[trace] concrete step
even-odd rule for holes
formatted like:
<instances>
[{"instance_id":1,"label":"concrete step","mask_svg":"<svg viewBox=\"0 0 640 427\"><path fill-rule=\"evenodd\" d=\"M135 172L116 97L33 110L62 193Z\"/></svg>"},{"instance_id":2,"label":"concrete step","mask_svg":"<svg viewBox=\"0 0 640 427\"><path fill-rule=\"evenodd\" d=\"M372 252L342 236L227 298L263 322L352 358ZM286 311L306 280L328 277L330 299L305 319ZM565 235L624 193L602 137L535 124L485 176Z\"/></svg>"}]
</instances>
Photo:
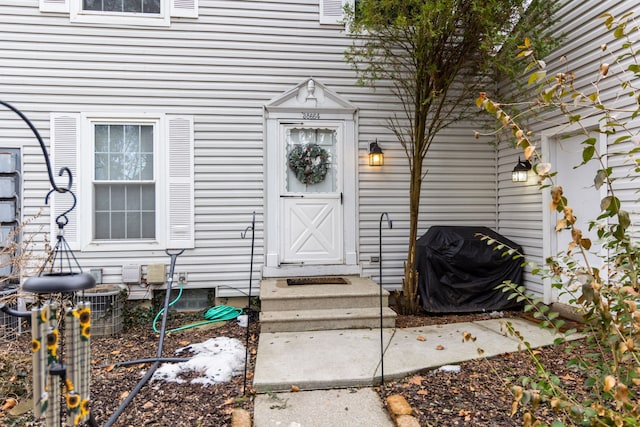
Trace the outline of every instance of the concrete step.
<instances>
[{"instance_id":1,"label":"concrete step","mask_svg":"<svg viewBox=\"0 0 640 427\"><path fill-rule=\"evenodd\" d=\"M300 285L291 286L287 285L286 279L266 279L261 282L260 290L261 308L262 312L283 311L293 311L317 309L348 308L363 308L380 307L380 287L370 279L353 276L343 277L348 284L334 284ZM388 306L388 291L382 290L382 306Z\"/></svg>"},{"instance_id":2,"label":"concrete step","mask_svg":"<svg viewBox=\"0 0 640 427\"><path fill-rule=\"evenodd\" d=\"M350 329L374 329L380 327L380 307L372 307L368 308L343 308L325 309L295 310L260 312L261 333L290 332ZM383 307L382 314L383 328L395 328L396 313L388 307Z\"/></svg>"}]
</instances>

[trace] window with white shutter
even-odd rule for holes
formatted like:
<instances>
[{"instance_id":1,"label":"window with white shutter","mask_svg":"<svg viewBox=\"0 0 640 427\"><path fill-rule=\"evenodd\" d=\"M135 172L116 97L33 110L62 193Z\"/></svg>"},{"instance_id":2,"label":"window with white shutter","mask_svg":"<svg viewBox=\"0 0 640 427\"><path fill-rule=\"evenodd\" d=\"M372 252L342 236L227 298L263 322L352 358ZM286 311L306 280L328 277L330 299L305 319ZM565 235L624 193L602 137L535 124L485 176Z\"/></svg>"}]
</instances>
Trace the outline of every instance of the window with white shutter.
<instances>
[{"instance_id":1,"label":"window with white shutter","mask_svg":"<svg viewBox=\"0 0 640 427\"><path fill-rule=\"evenodd\" d=\"M55 167L69 166L74 172L74 188L79 203L65 230L65 236L72 246L83 251L106 250L144 250L190 248L194 246L193 118L189 116L151 115L130 116L119 114L108 115L84 114L73 115L55 114L52 118L52 155ZM66 207L64 195L56 196L54 212L63 211ZM83 218L79 225L77 218Z\"/></svg>"},{"instance_id":2,"label":"window with white shutter","mask_svg":"<svg viewBox=\"0 0 640 427\"><path fill-rule=\"evenodd\" d=\"M39 7L41 12L48 12L69 14L71 22L103 24L155 26L166 26L170 25L172 17L191 18L198 18L198 0L111 0L107 1L101 0L39 0Z\"/></svg>"}]
</instances>

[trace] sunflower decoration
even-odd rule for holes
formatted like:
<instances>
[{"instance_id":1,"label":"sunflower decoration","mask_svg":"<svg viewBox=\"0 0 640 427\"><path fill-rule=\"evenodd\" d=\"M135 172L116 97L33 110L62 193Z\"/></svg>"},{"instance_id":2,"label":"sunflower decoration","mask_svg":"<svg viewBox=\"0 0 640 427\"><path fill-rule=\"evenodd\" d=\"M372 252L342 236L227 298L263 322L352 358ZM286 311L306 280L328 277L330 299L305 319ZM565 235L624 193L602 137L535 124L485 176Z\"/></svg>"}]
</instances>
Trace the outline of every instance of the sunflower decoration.
<instances>
[{"instance_id":1,"label":"sunflower decoration","mask_svg":"<svg viewBox=\"0 0 640 427\"><path fill-rule=\"evenodd\" d=\"M79 395L74 391L72 390L67 392L66 396L66 400L68 408L73 409L78 407L81 403L81 399Z\"/></svg>"},{"instance_id":2,"label":"sunflower decoration","mask_svg":"<svg viewBox=\"0 0 640 427\"><path fill-rule=\"evenodd\" d=\"M47 349L51 357L57 357L58 344L59 340L59 333L58 329L54 329L52 327L47 335Z\"/></svg>"},{"instance_id":3,"label":"sunflower decoration","mask_svg":"<svg viewBox=\"0 0 640 427\"><path fill-rule=\"evenodd\" d=\"M32 352L35 353L39 351L41 347L41 340L39 339L33 339L32 342Z\"/></svg>"},{"instance_id":4,"label":"sunflower decoration","mask_svg":"<svg viewBox=\"0 0 640 427\"><path fill-rule=\"evenodd\" d=\"M81 416L85 417L83 416L89 415L90 411L90 400L88 399L83 399L80 406L81 412Z\"/></svg>"},{"instance_id":5,"label":"sunflower decoration","mask_svg":"<svg viewBox=\"0 0 640 427\"><path fill-rule=\"evenodd\" d=\"M86 340L90 339L90 325L86 325L81 328L81 334L82 340Z\"/></svg>"},{"instance_id":6,"label":"sunflower decoration","mask_svg":"<svg viewBox=\"0 0 640 427\"><path fill-rule=\"evenodd\" d=\"M40 313L40 317L39 319L40 323L46 323L49 321L50 313L50 309L49 305L45 305L41 308Z\"/></svg>"},{"instance_id":7,"label":"sunflower decoration","mask_svg":"<svg viewBox=\"0 0 640 427\"><path fill-rule=\"evenodd\" d=\"M90 337L91 315L91 311L89 307L80 309L76 309L72 311L73 316L79 319L81 330L81 336L84 341L88 340Z\"/></svg>"},{"instance_id":8,"label":"sunflower decoration","mask_svg":"<svg viewBox=\"0 0 640 427\"><path fill-rule=\"evenodd\" d=\"M288 165L299 181L307 185L316 184L324 181L328 171L330 157L328 152L318 144L296 144L290 152L288 158Z\"/></svg>"},{"instance_id":9,"label":"sunflower decoration","mask_svg":"<svg viewBox=\"0 0 640 427\"><path fill-rule=\"evenodd\" d=\"M80 320L80 324L82 327L86 327L90 326L91 320L91 311L89 307L78 310L78 316Z\"/></svg>"}]
</instances>

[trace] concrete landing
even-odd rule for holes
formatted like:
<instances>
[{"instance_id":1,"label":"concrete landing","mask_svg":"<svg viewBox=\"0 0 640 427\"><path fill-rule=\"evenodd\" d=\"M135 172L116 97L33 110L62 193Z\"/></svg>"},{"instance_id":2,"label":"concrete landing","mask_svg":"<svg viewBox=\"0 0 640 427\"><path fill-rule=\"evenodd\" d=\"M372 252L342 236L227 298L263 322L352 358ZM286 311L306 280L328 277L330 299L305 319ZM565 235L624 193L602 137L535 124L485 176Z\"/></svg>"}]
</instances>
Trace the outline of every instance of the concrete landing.
<instances>
[{"instance_id":1,"label":"concrete landing","mask_svg":"<svg viewBox=\"0 0 640 427\"><path fill-rule=\"evenodd\" d=\"M254 377L254 387L258 393L289 391L293 385L305 390L357 387L379 385L381 376L380 356L381 352L381 341L380 330L344 330L301 332L262 333L260 337ZM384 367L385 380L397 379L422 370L479 358L478 348L483 349L485 358L519 350L519 341L503 332L502 318L474 322L401 329L383 329L382 344L385 348ZM550 345L557 337L533 323L522 319L508 319L533 347ZM463 342L463 336L467 332L477 338L475 342Z\"/></svg>"}]
</instances>

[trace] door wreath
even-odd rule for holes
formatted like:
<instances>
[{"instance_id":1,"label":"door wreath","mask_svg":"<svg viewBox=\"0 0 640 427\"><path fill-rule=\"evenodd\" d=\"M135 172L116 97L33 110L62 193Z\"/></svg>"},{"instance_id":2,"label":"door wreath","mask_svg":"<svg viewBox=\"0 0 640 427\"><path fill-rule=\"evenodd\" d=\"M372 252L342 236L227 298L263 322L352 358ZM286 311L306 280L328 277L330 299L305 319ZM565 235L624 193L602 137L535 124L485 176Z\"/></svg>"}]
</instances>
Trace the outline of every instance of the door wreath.
<instances>
[{"instance_id":1,"label":"door wreath","mask_svg":"<svg viewBox=\"0 0 640 427\"><path fill-rule=\"evenodd\" d=\"M323 148L317 144L297 144L290 152L288 158L288 165L299 181L307 185L319 183L325 180L329 166L329 153Z\"/></svg>"}]
</instances>

